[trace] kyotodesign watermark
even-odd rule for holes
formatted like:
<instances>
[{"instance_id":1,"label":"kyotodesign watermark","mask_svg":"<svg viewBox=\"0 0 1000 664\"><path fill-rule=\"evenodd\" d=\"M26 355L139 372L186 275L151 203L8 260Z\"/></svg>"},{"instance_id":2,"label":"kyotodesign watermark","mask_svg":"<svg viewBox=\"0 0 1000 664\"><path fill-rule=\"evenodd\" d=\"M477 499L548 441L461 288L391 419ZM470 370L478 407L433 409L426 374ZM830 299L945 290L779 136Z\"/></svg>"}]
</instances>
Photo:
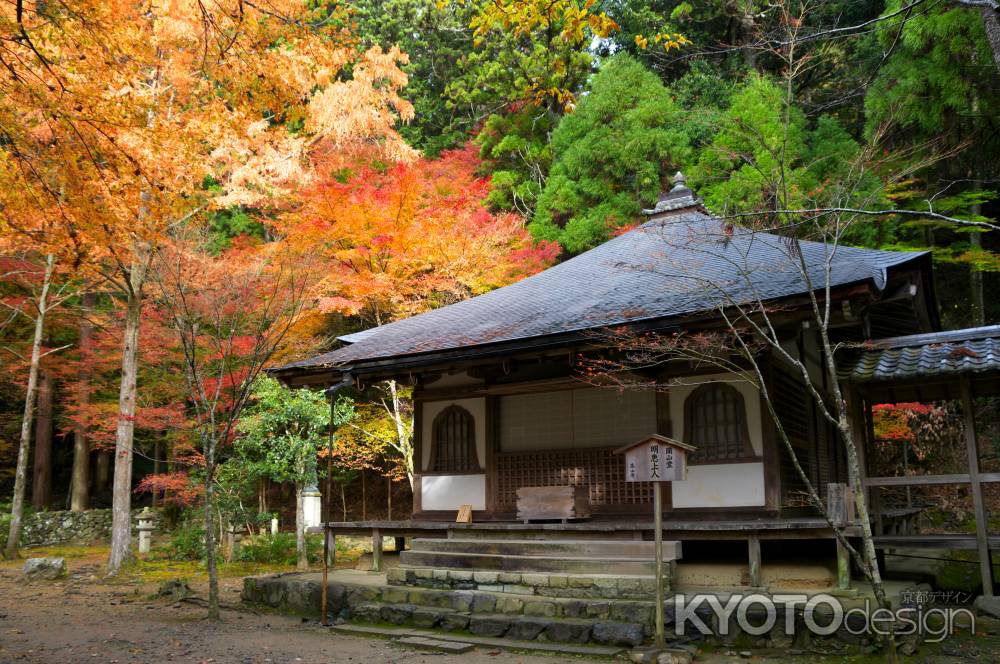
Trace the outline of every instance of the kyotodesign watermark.
<instances>
[{"instance_id":1,"label":"kyotodesign watermark","mask_svg":"<svg viewBox=\"0 0 1000 664\"><path fill-rule=\"evenodd\" d=\"M880 607L869 598L847 609L840 599L828 594L781 594L767 595L757 593L748 595L734 594L724 600L715 594L675 595L673 599L674 631L679 636L693 634L727 636L735 629L752 636L762 636L776 629L791 637L801 628L814 635L826 636L845 632L853 637L882 637L893 633L897 636L918 635L925 642L939 642L960 630L975 633L975 615L970 609L963 607L928 607L921 604L891 610Z\"/></svg>"}]
</instances>

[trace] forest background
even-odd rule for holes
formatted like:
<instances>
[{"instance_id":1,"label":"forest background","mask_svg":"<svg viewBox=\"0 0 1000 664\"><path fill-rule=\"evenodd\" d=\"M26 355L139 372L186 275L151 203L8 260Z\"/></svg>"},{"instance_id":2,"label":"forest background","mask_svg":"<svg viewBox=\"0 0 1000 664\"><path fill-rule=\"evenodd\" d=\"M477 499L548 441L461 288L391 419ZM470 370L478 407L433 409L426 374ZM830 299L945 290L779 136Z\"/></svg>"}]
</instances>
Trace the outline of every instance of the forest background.
<instances>
[{"instance_id":1,"label":"forest background","mask_svg":"<svg viewBox=\"0 0 1000 664\"><path fill-rule=\"evenodd\" d=\"M847 238L861 247L931 251L945 328L1000 322L1000 235L987 226L946 224L936 214L973 221L997 218L1000 157L1000 35L994 3L931 0L820 2L601 0L346 0L317 7L312 3L177 3L159 17L127 7L110 42L98 38L108 16L83 1L75 24L69 3L21 3L5 8L0 145L4 219L0 263L0 497L12 495L25 421L30 429L29 500L35 510L111 506L116 465L129 467L117 487L182 515L213 489L226 518L262 528L276 512L293 522L294 489L320 478L340 519L407 513L413 425L406 387L388 383L351 391L336 413L337 443L331 460L323 456L330 411L318 394L291 396L258 375L264 367L335 348L337 337L486 292L573 256L635 225L678 169L717 215L772 215L782 205L808 210L837 205L911 212L875 215ZM117 47L129 57L98 63ZM167 43L191 57L164 56ZM114 453L128 440L128 464ZM38 398L26 411L26 390ZM907 420L889 411L886 423Z\"/></svg>"}]
</instances>

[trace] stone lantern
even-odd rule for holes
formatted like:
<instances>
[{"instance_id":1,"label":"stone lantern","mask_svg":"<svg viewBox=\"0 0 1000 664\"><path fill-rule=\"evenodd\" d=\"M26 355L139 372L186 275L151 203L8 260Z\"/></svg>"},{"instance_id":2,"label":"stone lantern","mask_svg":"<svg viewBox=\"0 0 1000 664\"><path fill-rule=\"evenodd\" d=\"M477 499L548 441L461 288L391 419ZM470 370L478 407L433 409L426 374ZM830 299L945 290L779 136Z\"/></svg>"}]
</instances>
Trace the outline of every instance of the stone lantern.
<instances>
[{"instance_id":1,"label":"stone lantern","mask_svg":"<svg viewBox=\"0 0 1000 664\"><path fill-rule=\"evenodd\" d=\"M321 507L321 494L315 485L312 484L303 489L302 494L304 525L307 528L318 526L322 524Z\"/></svg>"},{"instance_id":2,"label":"stone lantern","mask_svg":"<svg viewBox=\"0 0 1000 664\"><path fill-rule=\"evenodd\" d=\"M155 529L155 524L156 514L147 506L142 510L138 516L139 550L139 554L146 554L150 552L152 535Z\"/></svg>"},{"instance_id":3,"label":"stone lantern","mask_svg":"<svg viewBox=\"0 0 1000 664\"><path fill-rule=\"evenodd\" d=\"M242 525L232 524L226 529L226 534L227 540L226 545L226 559L228 563L238 558L243 531Z\"/></svg>"}]
</instances>

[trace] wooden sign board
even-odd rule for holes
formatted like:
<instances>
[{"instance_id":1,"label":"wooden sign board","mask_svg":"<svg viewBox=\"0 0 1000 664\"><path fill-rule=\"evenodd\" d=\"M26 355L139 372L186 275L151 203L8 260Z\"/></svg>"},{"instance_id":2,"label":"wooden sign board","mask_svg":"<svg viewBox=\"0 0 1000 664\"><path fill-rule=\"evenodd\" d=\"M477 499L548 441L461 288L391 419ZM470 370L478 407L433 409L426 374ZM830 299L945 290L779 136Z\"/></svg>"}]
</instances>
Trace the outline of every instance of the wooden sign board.
<instances>
[{"instance_id":1,"label":"wooden sign board","mask_svg":"<svg viewBox=\"0 0 1000 664\"><path fill-rule=\"evenodd\" d=\"M653 435L634 444L620 448L617 452L625 455L626 482L660 482L685 480L687 475L687 453L696 449L692 446L660 435Z\"/></svg>"},{"instance_id":2,"label":"wooden sign board","mask_svg":"<svg viewBox=\"0 0 1000 664\"><path fill-rule=\"evenodd\" d=\"M828 514L833 525L840 527L853 525L855 520L855 503L853 490L846 483L828 483L827 504Z\"/></svg>"},{"instance_id":3,"label":"wooden sign board","mask_svg":"<svg viewBox=\"0 0 1000 664\"><path fill-rule=\"evenodd\" d=\"M655 625L655 644L661 648L665 647L664 610L665 588L663 576L662 509L662 483L686 479L687 469L687 454L696 450L694 446L656 434L653 434L637 442L614 451L625 456L626 482L653 482L653 502L656 580Z\"/></svg>"},{"instance_id":4,"label":"wooden sign board","mask_svg":"<svg viewBox=\"0 0 1000 664\"><path fill-rule=\"evenodd\" d=\"M472 504L461 505L457 515L456 523L472 523Z\"/></svg>"}]
</instances>

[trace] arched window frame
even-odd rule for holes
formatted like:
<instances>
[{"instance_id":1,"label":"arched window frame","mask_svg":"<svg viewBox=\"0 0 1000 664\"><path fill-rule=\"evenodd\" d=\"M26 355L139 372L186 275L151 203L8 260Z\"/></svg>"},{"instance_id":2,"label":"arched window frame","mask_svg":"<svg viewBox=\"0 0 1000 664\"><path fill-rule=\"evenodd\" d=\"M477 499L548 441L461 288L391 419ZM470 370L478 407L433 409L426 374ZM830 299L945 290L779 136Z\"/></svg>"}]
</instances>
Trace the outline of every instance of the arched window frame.
<instances>
[{"instance_id":1,"label":"arched window frame","mask_svg":"<svg viewBox=\"0 0 1000 664\"><path fill-rule=\"evenodd\" d=\"M434 419L431 429L431 450L428 471L432 473L454 474L473 473L481 473L483 468L479 464L476 436L475 418L468 410L456 404L452 404L441 411ZM444 440L443 435L445 426L459 428L451 430L452 436L463 434L467 437L463 440ZM447 445L452 447L448 450L442 449ZM453 421L458 417L458 422Z\"/></svg>"},{"instance_id":2,"label":"arched window frame","mask_svg":"<svg viewBox=\"0 0 1000 664\"><path fill-rule=\"evenodd\" d=\"M684 404L684 441L696 446L699 450L689 455L689 465L736 463L759 459L755 453L750 441L745 403L742 393L736 388L725 383L713 382L699 386L688 395ZM736 427L738 439L739 454L735 456L725 456L717 449L706 449L704 443L695 439L694 430L700 400L710 398L714 395L724 395L735 406Z\"/></svg>"}]
</instances>

